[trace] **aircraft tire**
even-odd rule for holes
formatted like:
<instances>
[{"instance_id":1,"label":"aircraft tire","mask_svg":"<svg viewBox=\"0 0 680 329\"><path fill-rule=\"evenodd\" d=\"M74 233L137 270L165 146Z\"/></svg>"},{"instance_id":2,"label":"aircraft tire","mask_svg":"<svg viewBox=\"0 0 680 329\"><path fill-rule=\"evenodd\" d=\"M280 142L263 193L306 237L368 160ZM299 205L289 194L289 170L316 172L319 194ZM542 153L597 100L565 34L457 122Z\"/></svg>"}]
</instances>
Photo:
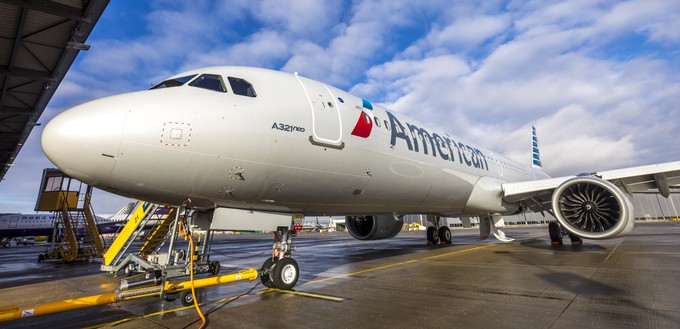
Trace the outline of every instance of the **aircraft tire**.
<instances>
[{"instance_id":1,"label":"aircraft tire","mask_svg":"<svg viewBox=\"0 0 680 329\"><path fill-rule=\"evenodd\" d=\"M446 244L451 244L452 242L452 238L450 229L447 227L443 226L439 228L438 233L441 242L442 242Z\"/></svg>"},{"instance_id":2,"label":"aircraft tire","mask_svg":"<svg viewBox=\"0 0 680 329\"><path fill-rule=\"evenodd\" d=\"M293 288L296 284L299 278L299 267L296 261L289 257L284 257L276 262L271 273L274 286L275 287L282 290L289 290Z\"/></svg>"},{"instance_id":3,"label":"aircraft tire","mask_svg":"<svg viewBox=\"0 0 680 329\"><path fill-rule=\"evenodd\" d=\"M273 272L273 268L272 268L275 263L275 261L273 261L271 257L268 257L264 262L260 271L260 279L262 283L265 287L271 288L274 287L273 281L272 280L271 275ZM267 269L270 269L271 271L267 273L263 271Z\"/></svg>"},{"instance_id":4,"label":"aircraft tire","mask_svg":"<svg viewBox=\"0 0 680 329\"><path fill-rule=\"evenodd\" d=\"M571 243L573 247L580 247L583 243L583 241L581 237L574 235L570 233L569 235L570 237Z\"/></svg>"},{"instance_id":5,"label":"aircraft tire","mask_svg":"<svg viewBox=\"0 0 680 329\"><path fill-rule=\"evenodd\" d=\"M559 224L555 222L551 222L548 224L548 228L552 246L559 246L563 245L562 236L560 230Z\"/></svg>"},{"instance_id":6,"label":"aircraft tire","mask_svg":"<svg viewBox=\"0 0 680 329\"><path fill-rule=\"evenodd\" d=\"M426 233L428 242L434 244L438 244L439 242L439 237L438 233L437 228L431 226L427 228L427 232Z\"/></svg>"}]
</instances>

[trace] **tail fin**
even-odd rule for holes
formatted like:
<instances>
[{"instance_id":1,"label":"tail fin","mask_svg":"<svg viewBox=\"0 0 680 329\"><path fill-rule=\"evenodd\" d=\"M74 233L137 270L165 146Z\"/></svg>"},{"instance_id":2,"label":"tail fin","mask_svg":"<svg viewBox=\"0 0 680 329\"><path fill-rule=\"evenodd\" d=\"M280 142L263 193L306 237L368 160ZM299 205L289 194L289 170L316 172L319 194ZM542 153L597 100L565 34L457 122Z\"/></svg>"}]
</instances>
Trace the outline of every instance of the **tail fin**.
<instances>
[{"instance_id":1,"label":"tail fin","mask_svg":"<svg viewBox=\"0 0 680 329\"><path fill-rule=\"evenodd\" d=\"M127 215L131 213L136 203L135 202L131 202L127 204L116 213L119 215Z\"/></svg>"},{"instance_id":2,"label":"tail fin","mask_svg":"<svg viewBox=\"0 0 680 329\"><path fill-rule=\"evenodd\" d=\"M540 158L540 154L538 146L537 136L536 129L533 125L532 128L532 167L537 168L542 168L542 163Z\"/></svg>"}]
</instances>

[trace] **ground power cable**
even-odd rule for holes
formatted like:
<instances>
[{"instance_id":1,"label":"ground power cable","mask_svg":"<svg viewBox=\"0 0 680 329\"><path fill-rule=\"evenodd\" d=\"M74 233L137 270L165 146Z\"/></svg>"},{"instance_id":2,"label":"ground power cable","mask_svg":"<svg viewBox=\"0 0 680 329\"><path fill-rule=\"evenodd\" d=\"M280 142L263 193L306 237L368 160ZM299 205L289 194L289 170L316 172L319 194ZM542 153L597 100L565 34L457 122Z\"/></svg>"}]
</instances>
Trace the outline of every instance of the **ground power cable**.
<instances>
[{"instance_id":1,"label":"ground power cable","mask_svg":"<svg viewBox=\"0 0 680 329\"><path fill-rule=\"evenodd\" d=\"M195 291L194 276L194 243L192 234L184 221L180 221L179 224L180 232L184 237L189 239L190 255L190 282L191 292L195 308L202 322L199 329L203 329L206 325L207 321L199 306L197 298Z\"/></svg>"}]
</instances>

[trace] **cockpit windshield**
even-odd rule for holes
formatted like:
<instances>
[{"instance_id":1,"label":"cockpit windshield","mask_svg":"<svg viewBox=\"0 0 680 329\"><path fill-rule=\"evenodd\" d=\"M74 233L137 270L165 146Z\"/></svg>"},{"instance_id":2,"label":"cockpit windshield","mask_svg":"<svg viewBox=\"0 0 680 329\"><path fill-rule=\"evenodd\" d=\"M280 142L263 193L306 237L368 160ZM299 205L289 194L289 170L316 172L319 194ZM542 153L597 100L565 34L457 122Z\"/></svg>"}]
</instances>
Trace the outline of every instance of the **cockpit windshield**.
<instances>
[{"instance_id":1,"label":"cockpit windshield","mask_svg":"<svg viewBox=\"0 0 680 329\"><path fill-rule=\"evenodd\" d=\"M192 79L197 75L195 73L194 75L190 75L171 79L166 80L150 88L149 90L165 88L174 87L180 86L186 83Z\"/></svg>"},{"instance_id":2,"label":"cockpit windshield","mask_svg":"<svg viewBox=\"0 0 680 329\"><path fill-rule=\"evenodd\" d=\"M215 91L219 92L226 93L227 91L220 75L210 74L203 74L197 78L190 83L189 86L201 88Z\"/></svg>"}]
</instances>

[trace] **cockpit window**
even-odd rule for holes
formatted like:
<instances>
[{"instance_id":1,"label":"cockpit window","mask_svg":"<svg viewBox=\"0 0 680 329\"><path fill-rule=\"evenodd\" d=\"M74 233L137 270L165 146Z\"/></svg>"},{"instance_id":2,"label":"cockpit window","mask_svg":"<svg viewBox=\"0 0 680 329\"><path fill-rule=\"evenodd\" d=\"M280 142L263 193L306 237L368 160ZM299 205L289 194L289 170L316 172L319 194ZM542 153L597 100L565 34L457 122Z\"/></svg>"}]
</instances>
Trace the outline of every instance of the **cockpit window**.
<instances>
[{"instance_id":1,"label":"cockpit window","mask_svg":"<svg viewBox=\"0 0 680 329\"><path fill-rule=\"evenodd\" d=\"M150 88L150 90L155 89L167 88L172 87L180 86L184 84L192 79L197 75L195 73L194 75L190 75L171 79L166 80Z\"/></svg>"},{"instance_id":2,"label":"cockpit window","mask_svg":"<svg viewBox=\"0 0 680 329\"><path fill-rule=\"evenodd\" d=\"M251 83L243 79L239 78L232 77L228 77L228 80L232 89L235 94L250 97L255 97L257 96Z\"/></svg>"},{"instance_id":3,"label":"cockpit window","mask_svg":"<svg viewBox=\"0 0 680 329\"><path fill-rule=\"evenodd\" d=\"M203 74L193 81L188 85L195 87L203 88L224 93L228 92L227 91L222 80L221 76L212 74Z\"/></svg>"}]
</instances>

